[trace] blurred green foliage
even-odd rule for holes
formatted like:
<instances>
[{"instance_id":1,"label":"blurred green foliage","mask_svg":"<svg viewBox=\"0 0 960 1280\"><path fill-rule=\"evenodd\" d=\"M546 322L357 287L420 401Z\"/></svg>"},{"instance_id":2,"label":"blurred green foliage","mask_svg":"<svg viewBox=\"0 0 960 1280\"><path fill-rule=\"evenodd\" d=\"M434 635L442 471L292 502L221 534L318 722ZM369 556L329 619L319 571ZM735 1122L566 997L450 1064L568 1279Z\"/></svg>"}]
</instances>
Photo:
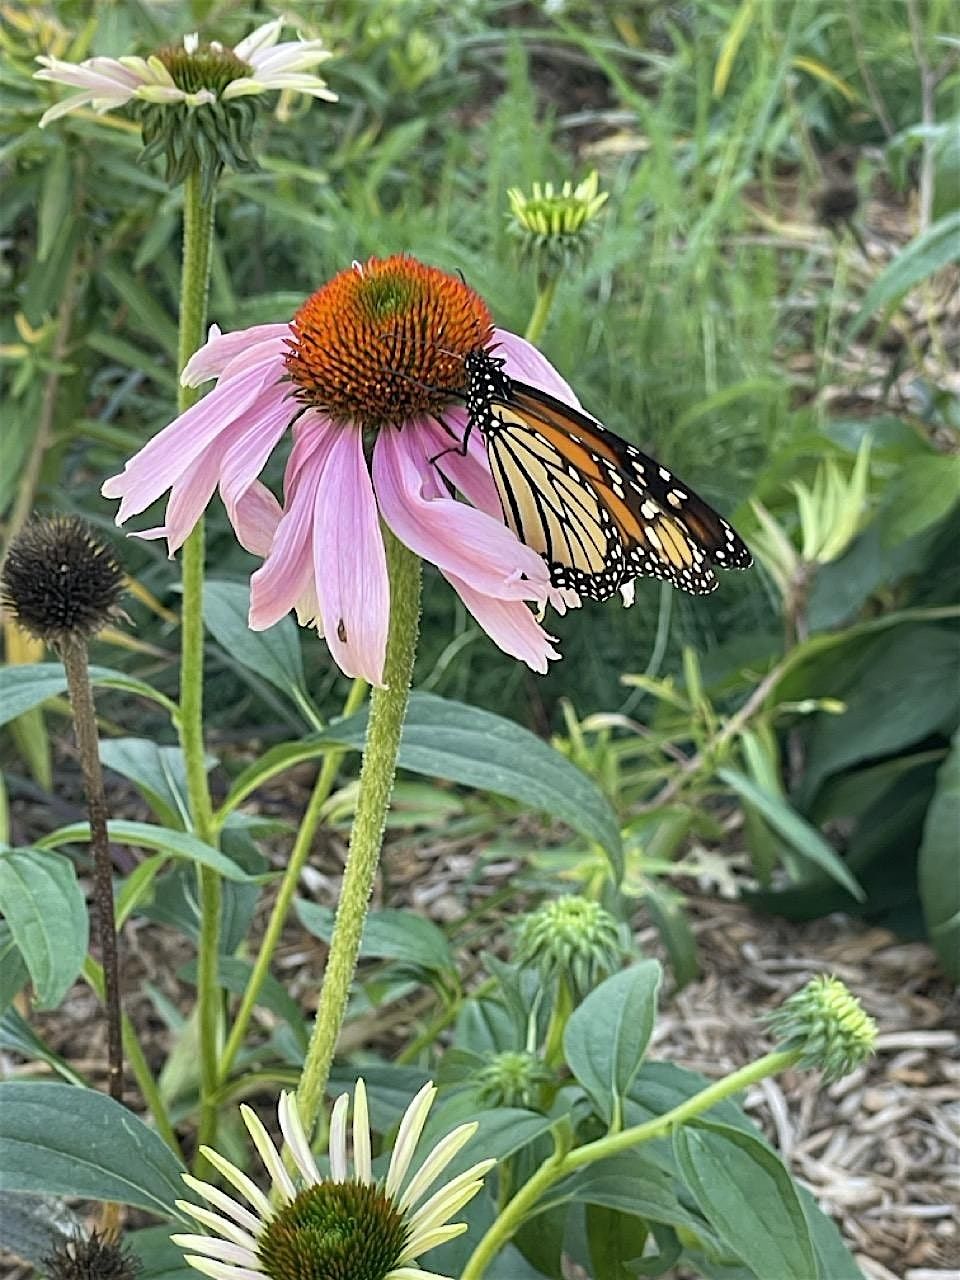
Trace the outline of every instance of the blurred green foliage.
<instances>
[{"instance_id":1,"label":"blurred green foliage","mask_svg":"<svg viewBox=\"0 0 960 1280\"><path fill-rule=\"evenodd\" d=\"M523 332L535 301L534 275L519 270L507 219L507 188L579 179L596 167L610 196L588 262L562 279L542 346L592 412L673 468L755 539L761 563L749 574L725 576L715 596L691 599L643 581L633 610L593 605L553 622L565 659L540 681L494 650L439 581L428 582L418 686L510 714L543 731L593 713L627 716L684 757L707 750L706 767L684 794L685 811L709 826L716 791L744 805L744 835L766 903L798 915L857 905L846 890L792 861L790 839L715 770L733 770L843 850L874 915L903 925L919 922L914 871L919 846L949 895L951 856L923 826L957 721L956 662L958 388L957 247L960 70L952 0L712 0L611 4L348 0L285 5L307 35L322 35L335 53L323 72L341 99L335 106L282 101L261 130L261 171L223 180L210 315L224 329L288 317L306 294L351 259L405 250L466 277L489 301L499 325ZM0 504L8 534L33 507L77 510L107 530L112 513L98 495L100 481L173 415L180 196L138 163L139 130L123 113L70 115L43 132L35 124L54 90L29 78L38 52L71 58L149 50L195 28L229 43L271 14L268 6L210 0L170 3L12 0L3 7L0 163L3 173L0 351L6 376ZM170 692L176 684L176 571L156 544L123 543L125 563L139 585L134 650L122 664ZM290 710L222 648L212 645L207 702L212 727L223 735L290 732ZM727 716L777 663L783 673L728 758L709 755ZM304 636L307 683L321 710L339 705L343 689L321 642ZM218 578L243 580L254 566L214 511L208 550ZM656 790L607 778L627 828ZM614 753L635 747L629 726L609 724ZM646 759L652 782L669 778L669 756ZM773 871L786 860L793 884L785 889Z\"/></svg>"}]
</instances>

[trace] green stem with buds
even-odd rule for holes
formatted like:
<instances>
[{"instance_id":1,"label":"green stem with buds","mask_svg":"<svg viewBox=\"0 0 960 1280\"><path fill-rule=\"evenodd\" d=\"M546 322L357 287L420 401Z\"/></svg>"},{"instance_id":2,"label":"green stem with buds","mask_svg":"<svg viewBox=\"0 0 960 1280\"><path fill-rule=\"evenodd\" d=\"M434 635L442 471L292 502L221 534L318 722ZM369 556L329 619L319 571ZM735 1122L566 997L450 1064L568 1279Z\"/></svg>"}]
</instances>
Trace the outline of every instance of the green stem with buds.
<instances>
[{"instance_id":1,"label":"green stem with buds","mask_svg":"<svg viewBox=\"0 0 960 1280\"><path fill-rule=\"evenodd\" d=\"M421 568L419 558L401 544L389 530L385 530L391 604L383 688L373 689L354 825L314 1027L298 1091L297 1104L307 1135L312 1133L323 1099L355 969L365 920L380 854L387 811L393 788L402 729L406 713L419 625Z\"/></svg>"},{"instance_id":2,"label":"green stem with buds","mask_svg":"<svg viewBox=\"0 0 960 1280\"><path fill-rule=\"evenodd\" d=\"M475 1249L461 1274L461 1280L481 1280L494 1257L513 1236L547 1190L562 1178L587 1165L669 1134L673 1128L698 1116L732 1095L761 1080L795 1065L803 1055L800 1049L773 1051L715 1083L663 1114L641 1124L604 1137L563 1154L559 1151L549 1158L520 1189L490 1227Z\"/></svg>"},{"instance_id":3,"label":"green stem with buds","mask_svg":"<svg viewBox=\"0 0 960 1280\"><path fill-rule=\"evenodd\" d=\"M330 748L318 773L310 800L301 820L290 857L252 970L232 1028L221 1056L219 1068L220 1080L225 1081L244 1039L253 1010L270 969L270 965L292 902L303 867L310 852L324 806L335 783L342 751ZM368 686L362 679L355 679L342 709L344 719L360 709Z\"/></svg>"},{"instance_id":4,"label":"green stem with buds","mask_svg":"<svg viewBox=\"0 0 960 1280\"><path fill-rule=\"evenodd\" d=\"M194 833L206 843L215 843L217 838L206 772L203 721L203 642L204 523L200 520L182 547L181 668L179 735L184 757L190 815ZM218 874L207 867L198 871L200 914L197 982L201 1112L198 1142L210 1143L215 1135L217 1111L213 1099L219 1083L218 1056L221 1015L218 963L221 887ZM183 249L179 327L178 364L180 371L204 340L214 218L213 200L204 200L200 174L193 170L184 183ZM182 414L200 398L195 388L180 386L177 407Z\"/></svg>"}]
</instances>

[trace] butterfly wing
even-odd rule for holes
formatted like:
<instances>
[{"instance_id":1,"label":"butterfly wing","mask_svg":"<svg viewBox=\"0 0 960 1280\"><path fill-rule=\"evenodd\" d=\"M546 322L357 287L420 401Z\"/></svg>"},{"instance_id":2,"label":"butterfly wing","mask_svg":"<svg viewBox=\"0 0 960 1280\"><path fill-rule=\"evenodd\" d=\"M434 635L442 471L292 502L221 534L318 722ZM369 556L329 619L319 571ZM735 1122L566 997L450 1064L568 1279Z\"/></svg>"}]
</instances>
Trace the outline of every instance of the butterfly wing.
<instances>
[{"instance_id":1,"label":"butterfly wing","mask_svg":"<svg viewBox=\"0 0 960 1280\"><path fill-rule=\"evenodd\" d=\"M752 563L751 553L729 524L701 498L652 458L584 414L532 386L509 379L506 396L473 406L473 421L483 431L492 472L506 521L520 539L547 559L553 584L592 599L605 600L638 576L653 576L692 594L708 593L718 586L713 567L746 568Z\"/></svg>"}]
</instances>

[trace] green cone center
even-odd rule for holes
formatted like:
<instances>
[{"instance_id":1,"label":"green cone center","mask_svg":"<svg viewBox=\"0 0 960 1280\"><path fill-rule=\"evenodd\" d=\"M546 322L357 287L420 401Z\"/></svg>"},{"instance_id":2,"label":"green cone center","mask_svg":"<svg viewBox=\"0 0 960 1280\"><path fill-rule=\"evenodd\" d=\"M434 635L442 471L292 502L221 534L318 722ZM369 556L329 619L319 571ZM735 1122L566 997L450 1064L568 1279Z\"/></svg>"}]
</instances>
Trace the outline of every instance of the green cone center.
<instances>
[{"instance_id":1,"label":"green cone center","mask_svg":"<svg viewBox=\"0 0 960 1280\"><path fill-rule=\"evenodd\" d=\"M207 88L219 96L232 81L252 75L252 67L234 54L232 50L208 44L201 44L192 53L180 46L172 46L159 50L156 55L169 72L177 87L187 93L194 93Z\"/></svg>"},{"instance_id":2,"label":"green cone center","mask_svg":"<svg viewBox=\"0 0 960 1280\"><path fill-rule=\"evenodd\" d=\"M396 1265L409 1235L403 1216L378 1186L351 1181L342 1183L324 1182L305 1188L271 1220L258 1240L258 1253L265 1274L273 1280L383 1280Z\"/></svg>"}]
</instances>

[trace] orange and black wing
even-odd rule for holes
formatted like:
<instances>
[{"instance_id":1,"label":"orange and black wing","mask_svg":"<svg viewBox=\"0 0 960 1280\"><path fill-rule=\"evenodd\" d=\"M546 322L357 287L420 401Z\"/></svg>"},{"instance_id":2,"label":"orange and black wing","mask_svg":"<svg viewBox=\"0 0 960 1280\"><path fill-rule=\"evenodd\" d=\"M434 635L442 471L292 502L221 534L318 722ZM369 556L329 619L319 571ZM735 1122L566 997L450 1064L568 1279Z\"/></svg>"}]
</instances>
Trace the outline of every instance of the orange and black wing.
<instances>
[{"instance_id":1,"label":"orange and black wing","mask_svg":"<svg viewBox=\"0 0 960 1280\"><path fill-rule=\"evenodd\" d=\"M745 569L753 562L748 548L725 520L669 470L586 415L532 386L502 377L500 398L472 399L472 423L481 429L506 522L523 542L537 550L550 565L552 584L592 599L605 600L639 576L658 577L691 594L709 593L718 586L713 567Z\"/></svg>"}]
</instances>

